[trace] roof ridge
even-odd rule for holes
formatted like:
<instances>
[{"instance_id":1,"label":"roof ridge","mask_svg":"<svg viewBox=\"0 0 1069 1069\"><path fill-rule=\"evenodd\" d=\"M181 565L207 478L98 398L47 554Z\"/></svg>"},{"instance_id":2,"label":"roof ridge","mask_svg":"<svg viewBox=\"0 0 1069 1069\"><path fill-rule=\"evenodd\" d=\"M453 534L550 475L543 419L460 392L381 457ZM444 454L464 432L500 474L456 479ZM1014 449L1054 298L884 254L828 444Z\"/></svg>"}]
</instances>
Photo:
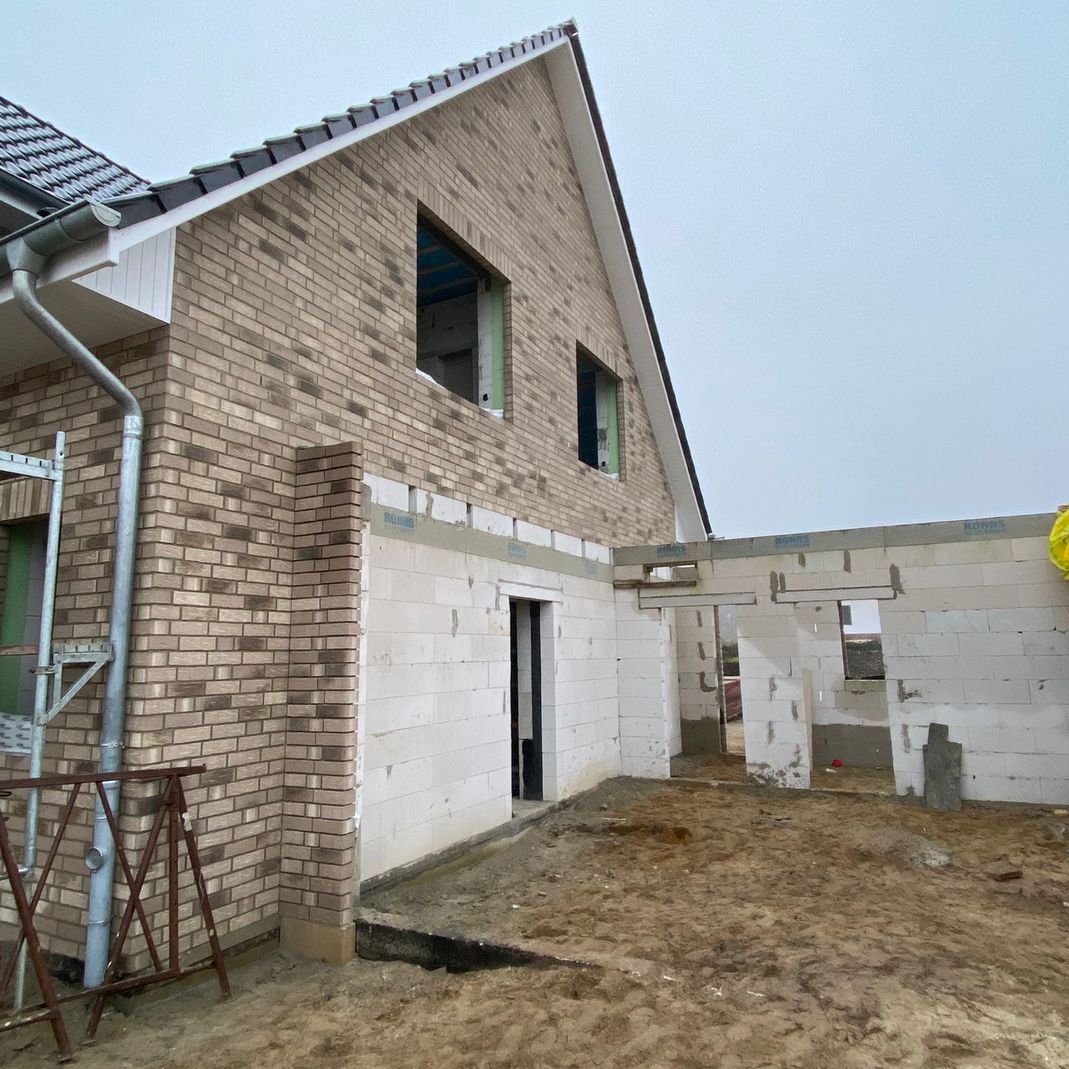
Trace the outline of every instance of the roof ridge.
<instances>
[{"instance_id":1,"label":"roof ridge","mask_svg":"<svg viewBox=\"0 0 1069 1069\"><path fill-rule=\"evenodd\" d=\"M224 160L194 166L186 173L175 178L149 183L146 188L108 198L108 202L123 212L122 227L156 216L331 140L411 106L432 95L573 35L576 31L575 20L568 20L415 81L404 87L310 123L298 125L289 133L267 138L259 145L236 151Z\"/></svg>"},{"instance_id":2,"label":"roof ridge","mask_svg":"<svg viewBox=\"0 0 1069 1069\"><path fill-rule=\"evenodd\" d=\"M59 138L80 149L95 160L109 165L147 189L149 181L125 165L120 163L110 156L90 146L79 138L61 129L53 123L30 111L22 105L4 96L0 96L0 105L12 109L41 128L45 128ZM29 180L34 186L38 184L6 166L4 161L0 158L0 168L25 181ZM45 190L64 199L76 199L54 191L49 189Z\"/></svg>"}]
</instances>

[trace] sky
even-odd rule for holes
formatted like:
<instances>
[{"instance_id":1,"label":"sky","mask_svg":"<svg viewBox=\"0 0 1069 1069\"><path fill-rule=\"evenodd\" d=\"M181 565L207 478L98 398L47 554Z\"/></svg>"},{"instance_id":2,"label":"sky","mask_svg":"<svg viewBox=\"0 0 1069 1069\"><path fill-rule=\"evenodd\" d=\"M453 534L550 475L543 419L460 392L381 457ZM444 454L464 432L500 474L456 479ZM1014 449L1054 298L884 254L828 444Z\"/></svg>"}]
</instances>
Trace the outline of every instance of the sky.
<instances>
[{"instance_id":1,"label":"sky","mask_svg":"<svg viewBox=\"0 0 1069 1069\"><path fill-rule=\"evenodd\" d=\"M576 17L715 534L737 536L1050 511L1069 496L1069 4L1053 2L680 2L576 0L381 4L279 0L97 0L93 3L7 0L0 92L150 179L167 179L570 17Z\"/></svg>"}]
</instances>

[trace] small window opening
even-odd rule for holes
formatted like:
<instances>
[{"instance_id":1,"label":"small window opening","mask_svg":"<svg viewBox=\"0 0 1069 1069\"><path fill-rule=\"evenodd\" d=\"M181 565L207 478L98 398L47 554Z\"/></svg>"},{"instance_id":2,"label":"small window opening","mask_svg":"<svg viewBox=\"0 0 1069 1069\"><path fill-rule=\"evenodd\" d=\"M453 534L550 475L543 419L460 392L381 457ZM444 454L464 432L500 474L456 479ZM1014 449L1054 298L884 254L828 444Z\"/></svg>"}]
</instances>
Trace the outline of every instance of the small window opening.
<instances>
[{"instance_id":1,"label":"small window opening","mask_svg":"<svg viewBox=\"0 0 1069 1069\"><path fill-rule=\"evenodd\" d=\"M433 227L421 221L417 230L417 370L456 395L500 417L504 416L504 281L479 264Z\"/></svg>"},{"instance_id":2,"label":"small window opening","mask_svg":"<svg viewBox=\"0 0 1069 1069\"><path fill-rule=\"evenodd\" d=\"M842 601L839 608L845 678L849 680L885 679L885 672L878 602L874 600Z\"/></svg>"},{"instance_id":3,"label":"small window opening","mask_svg":"<svg viewBox=\"0 0 1069 1069\"><path fill-rule=\"evenodd\" d=\"M578 433L578 457L583 463L617 477L620 471L618 422L618 380L582 349L577 348L576 373Z\"/></svg>"}]
</instances>

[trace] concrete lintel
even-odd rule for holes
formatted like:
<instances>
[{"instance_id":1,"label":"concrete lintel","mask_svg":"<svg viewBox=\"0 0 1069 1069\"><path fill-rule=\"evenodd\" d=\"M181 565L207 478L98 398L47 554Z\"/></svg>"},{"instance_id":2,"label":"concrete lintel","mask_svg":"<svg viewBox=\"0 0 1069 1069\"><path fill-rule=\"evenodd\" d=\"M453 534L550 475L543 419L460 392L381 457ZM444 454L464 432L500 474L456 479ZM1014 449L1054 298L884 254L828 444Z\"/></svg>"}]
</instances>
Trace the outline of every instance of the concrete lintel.
<instances>
[{"instance_id":1,"label":"concrete lintel","mask_svg":"<svg viewBox=\"0 0 1069 1069\"><path fill-rule=\"evenodd\" d=\"M874 586L872 587L845 587L817 590L792 590L777 592L775 602L783 604L792 604L818 602L873 600L892 600L897 596L892 586Z\"/></svg>"},{"instance_id":2,"label":"concrete lintel","mask_svg":"<svg viewBox=\"0 0 1069 1069\"><path fill-rule=\"evenodd\" d=\"M673 595L667 593L649 594L640 590L639 595L639 607L643 609L650 608L673 608L752 605L756 604L756 596L754 592L719 593L684 593Z\"/></svg>"},{"instance_id":3,"label":"concrete lintel","mask_svg":"<svg viewBox=\"0 0 1069 1069\"><path fill-rule=\"evenodd\" d=\"M515 539L457 524L443 522L399 508L389 507L373 503L364 507L365 521L372 535L421 544L563 574L610 583L614 577L611 565L553 548L520 542ZM583 541L576 539L580 547Z\"/></svg>"},{"instance_id":4,"label":"concrete lintel","mask_svg":"<svg viewBox=\"0 0 1069 1069\"><path fill-rule=\"evenodd\" d=\"M749 538L627 547L614 549L614 562L618 565L671 565L713 560L834 550L876 548L1046 536L1054 519L1054 514L1043 513L902 525L795 533Z\"/></svg>"}]
</instances>

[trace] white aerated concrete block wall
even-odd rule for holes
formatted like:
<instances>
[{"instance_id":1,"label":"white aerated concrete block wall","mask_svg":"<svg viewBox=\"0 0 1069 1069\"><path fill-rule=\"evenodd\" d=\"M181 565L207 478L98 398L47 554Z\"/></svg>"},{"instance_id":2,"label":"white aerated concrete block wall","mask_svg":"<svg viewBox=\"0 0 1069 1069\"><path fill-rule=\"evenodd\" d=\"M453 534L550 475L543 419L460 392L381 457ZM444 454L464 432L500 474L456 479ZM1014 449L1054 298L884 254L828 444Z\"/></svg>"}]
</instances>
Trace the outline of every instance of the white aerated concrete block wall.
<instances>
[{"instance_id":1,"label":"white aerated concrete block wall","mask_svg":"<svg viewBox=\"0 0 1069 1069\"><path fill-rule=\"evenodd\" d=\"M737 608L748 770L756 778L785 785L807 786L812 751L805 711L808 702L814 724L880 725L885 708L898 792L923 792L923 749L931 722L948 724L951 740L963 744L963 796L979 800L1069 804L1069 586L1048 561L1045 536L1014 537L1010 532L1043 518L1008 518L932 525L932 542L884 546L880 529L854 531L858 548L811 551L809 536L784 536L806 548L799 553L764 553L713 561L717 577L752 578L757 604ZM886 677L882 695L845 681L838 631L836 600L849 600L860 586L879 599Z\"/></svg>"},{"instance_id":2,"label":"white aerated concrete block wall","mask_svg":"<svg viewBox=\"0 0 1069 1069\"><path fill-rule=\"evenodd\" d=\"M619 664L619 720L621 768L624 775L651 778L669 778L673 735L678 733L679 701L673 609L639 609L635 590L618 590L616 594L617 620L616 624Z\"/></svg>"},{"instance_id":3,"label":"white aerated concrete block wall","mask_svg":"<svg viewBox=\"0 0 1069 1069\"><path fill-rule=\"evenodd\" d=\"M553 681L553 735L545 745L552 746L555 760L545 762L544 785L546 798L565 798L621 773L619 734L619 684L617 678L616 608L612 585L567 575L561 575L562 601L552 606L555 671L543 648L543 676Z\"/></svg>"},{"instance_id":4,"label":"white aerated concrete block wall","mask_svg":"<svg viewBox=\"0 0 1069 1069\"><path fill-rule=\"evenodd\" d=\"M1046 538L1010 538L907 548L911 560L901 568L905 595L881 606L889 708L898 792L923 792L922 750L931 722L948 723L950 739L963 745L962 796L975 799L1055 804L1069 803L1069 586L1048 562Z\"/></svg>"},{"instance_id":5,"label":"white aerated concrete block wall","mask_svg":"<svg viewBox=\"0 0 1069 1069\"><path fill-rule=\"evenodd\" d=\"M707 720L718 723L719 711L717 660L718 653L714 610L712 606L701 608L679 608L675 610L678 663L680 720Z\"/></svg>"},{"instance_id":6,"label":"white aerated concrete block wall","mask_svg":"<svg viewBox=\"0 0 1069 1069\"><path fill-rule=\"evenodd\" d=\"M611 583L566 575L394 538L371 536L367 560L365 758L361 836L361 876L365 880L497 827L511 818L509 593L550 603L543 621L543 699L544 795L549 800L565 797L620 772L615 598ZM480 524L498 526L501 520L479 515Z\"/></svg>"},{"instance_id":7,"label":"white aerated concrete block wall","mask_svg":"<svg viewBox=\"0 0 1069 1069\"><path fill-rule=\"evenodd\" d=\"M811 700L806 691L808 680L803 674L803 667L813 652L810 637L796 619L793 605L779 605L759 598L756 605L737 607L737 620L745 743L748 775L753 780L771 785L806 789L810 786L812 769L810 712Z\"/></svg>"}]
</instances>

